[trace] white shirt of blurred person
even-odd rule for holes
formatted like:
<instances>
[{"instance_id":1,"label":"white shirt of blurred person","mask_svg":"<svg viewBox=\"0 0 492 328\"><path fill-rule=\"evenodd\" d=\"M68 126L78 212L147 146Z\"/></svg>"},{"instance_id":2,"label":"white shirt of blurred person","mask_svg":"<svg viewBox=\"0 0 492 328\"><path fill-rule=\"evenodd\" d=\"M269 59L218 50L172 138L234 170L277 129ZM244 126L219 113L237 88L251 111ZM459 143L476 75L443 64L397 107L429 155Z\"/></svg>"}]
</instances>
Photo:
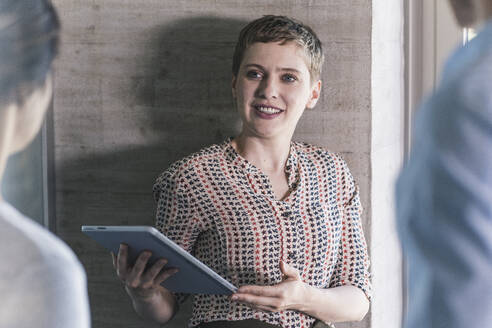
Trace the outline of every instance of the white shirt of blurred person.
<instances>
[{"instance_id":1,"label":"white shirt of blurred person","mask_svg":"<svg viewBox=\"0 0 492 328\"><path fill-rule=\"evenodd\" d=\"M2 298L0 309L0 327L4 328L85 328L90 327L89 309L85 273L82 266L70 248L58 238L38 224L20 213L0 197L0 294ZM54 8L46 1L4 0L0 6L0 107L0 182L9 155L25 148L32 140L39 130L52 95L52 83L50 74L51 62L56 52L58 21ZM31 86L33 91L25 95ZM35 47L32 40L38 41Z\"/></svg>"},{"instance_id":2,"label":"white shirt of blurred person","mask_svg":"<svg viewBox=\"0 0 492 328\"><path fill-rule=\"evenodd\" d=\"M477 20L484 23L475 39L455 51L446 64L441 81L434 93L423 105L419 111L415 123L414 138L411 155L399 178L397 185L397 206L398 226L404 252L408 260L409 270L409 305L405 328L427 328L490 327L492 323L492 97L492 0L452 0L451 4L461 26L467 26Z\"/></svg>"}]
</instances>

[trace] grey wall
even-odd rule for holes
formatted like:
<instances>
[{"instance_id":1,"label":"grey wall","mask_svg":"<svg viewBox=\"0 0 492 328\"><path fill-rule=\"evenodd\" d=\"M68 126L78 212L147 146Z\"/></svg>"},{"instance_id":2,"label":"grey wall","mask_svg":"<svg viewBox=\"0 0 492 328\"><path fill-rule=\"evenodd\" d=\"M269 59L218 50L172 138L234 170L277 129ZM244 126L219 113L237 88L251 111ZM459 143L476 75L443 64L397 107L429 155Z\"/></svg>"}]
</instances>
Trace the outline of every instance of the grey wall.
<instances>
[{"instance_id":1,"label":"grey wall","mask_svg":"<svg viewBox=\"0 0 492 328\"><path fill-rule=\"evenodd\" d=\"M56 65L54 105L54 148L57 233L75 250L87 270L94 328L154 326L143 323L133 312L128 298L113 271L110 255L79 232L82 224L153 224L154 209L151 191L155 177L172 162L204 146L235 134L239 125L230 94L230 70L233 47L240 29L246 22L268 13L294 16L312 26L324 44L326 59L323 75L323 96L315 109L306 113L299 124L295 139L320 144L343 154L360 186L365 209L364 224L369 243L370 202L371 48L371 0L260 1L216 0L185 1L139 0L95 0L91 1L55 0L63 23L62 51ZM337 325L341 327L369 327L370 315L362 323ZM180 328L187 314L184 310L172 325Z\"/></svg>"}]
</instances>

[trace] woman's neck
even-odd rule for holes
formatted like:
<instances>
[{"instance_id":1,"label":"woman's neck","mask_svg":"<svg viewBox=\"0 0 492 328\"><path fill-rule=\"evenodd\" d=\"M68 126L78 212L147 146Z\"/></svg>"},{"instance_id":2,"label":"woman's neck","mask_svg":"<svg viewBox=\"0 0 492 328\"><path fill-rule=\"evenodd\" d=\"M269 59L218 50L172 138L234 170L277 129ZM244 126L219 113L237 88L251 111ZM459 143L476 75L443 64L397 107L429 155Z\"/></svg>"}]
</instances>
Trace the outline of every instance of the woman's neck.
<instances>
[{"instance_id":1,"label":"woman's neck","mask_svg":"<svg viewBox=\"0 0 492 328\"><path fill-rule=\"evenodd\" d=\"M232 145L237 152L244 158L267 174L273 173L280 173L284 172L285 164L289 155L290 147L290 140L274 139L264 139L253 137L249 137L241 134L232 140Z\"/></svg>"},{"instance_id":2,"label":"woman's neck","mask_svg":"<svg viewBox=\"0 0 492 328\"><path fill-rule=\"evenodd\" d=\"M13 130L14 126L12 122L12 111L8 108L0 108L0 185L1 187L4 171L6 166L7 160L10 154L10 145L12 141ZM4 202L3 201L2 195L0 190L0 203Z\"/></svg>"},{"instance_id":3,"label":"woman's neck","mask_svg":"<svg viewBox=\"0 0 492 328\"><path fill-rule=\"evenodd\" d=\"M492 19L492 1L488 0L475 0L473 8L476 19L472 27L479 29L489 20Z\"/></svg>"},{"instance_id":4,"label":"woman's neck","mask_svg":"<svg viewBox=\"0 0 492 328\"><path fill-rule=\"evenodd\" d=\"M492 2L489 0L482 0L482 7L481 9L482 13L482 17L484 21L486 21L492 19Z\"/></svg>"},{"instance_id":5,"label":"woman's neck","mask_svg":"<svg viewBox=\"0 0 492 328\"><path fill-rule=\"evenodd\" d=\"M0 157L0 205L4 201L1 189L3 179L2 179L5 167L5 163L3 163L3 161Z\"/></svg>"},{"instance_id":6,"label":"woman's neck","mask_svg":"<svg viewBox=\"0 0 492 328\"><path fill-rule=\"evenodd\" d=\"M1 145L0 147L0 204L4 201L3 198L2 194L1 189L3 179L3 176L6 164L7 158L3 152Z\"/></svg>"}]
</instances>

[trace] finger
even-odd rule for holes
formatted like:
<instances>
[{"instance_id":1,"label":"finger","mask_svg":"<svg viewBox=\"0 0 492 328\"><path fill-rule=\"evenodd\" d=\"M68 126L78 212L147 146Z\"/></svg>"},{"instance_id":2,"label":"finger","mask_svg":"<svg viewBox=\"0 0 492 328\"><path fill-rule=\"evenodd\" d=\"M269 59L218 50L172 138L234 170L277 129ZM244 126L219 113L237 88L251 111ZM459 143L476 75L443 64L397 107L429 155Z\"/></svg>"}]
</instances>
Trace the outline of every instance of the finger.
<instances>
[{"instance_id":1,"label":"finger","mask_svg":"<svg viewBox=\"0 0 492 328\"><path fill-rule=\"evenodd\" d=\"M250 294L236 294L232 296L232 300L240 302L249 304L255 307L260 307L263 309L269 309L267 308L273 309L277 311L281 310L282 306L281 302L278 298L272 297L258 296Z\"/></svg>"},{"instance_id":2,"label":"finger","mask_svg":"<svg viewBox=\"0 0 492 328\"><path fill-rule=\"evenodd\" d=\"M276 311L272 308L268 306L260 305L255 305L253 304L240 302L240 304L242 304L252 309L263 312L274 312Z\"/></svg>"},{"instance_id":3,"label":"finger","mask_svg":"<svg viewBox=\"0 0 492 328\"><path fill-rule=\"evenodd\" d=\"M127 260L127 256L128 246L124 244L120 244L120 247L118 252L117 261L117 275L123 280L125 279L128 272Z\"/></svg>"},{"instance_id":4,"label":"finger","mask_svg":"<svg viewBox=\"0 0 492 328\"><path fill-rule=\"evenodd\" d=\"M257 305L245 302L239 301L240 300L235 300L235 302L249 307L256 310L263 312L274 312L274 309L271 307L264 305Z\"/></svg>"},{"instance_id":5,"label":"finger","mask_svg":"<svg viewBox=\"0 0 492 328\"><path fill-rule=\"evenodd\" d=\"M154 279L154 283L157 285L159 285L170 277L178 272L180 270L177 268L170 268L163 271Z\"/></svg>"},{"instance_id":6,"label":"finger","mask_svg":"<svg viewBox=\"0 0 492 328\"><path fill-rule=\"evenodd\" d=\"M160 259L155 263L143 274L142 278L142 282L145 284L153 284L153 281L162 269L167 263L167 259Z\"/></svg>"},{"instance_id":7,"label":"finger","mask_svg":"<svg viewBox=\"0 0 492 328\"><path fill-rule=\"evenodd\" d=\"M115 252L111 252L112 259L112 263L115 270L117 269L117 265L116 260L117 262L116 255L113 253Z\"/></svg>"},{"instance_id":8,"label":"finger","mask_svg":"<svg viewBox=\"0 0 492 328\"><path fill-rule=\"evenodd\" d=\"M259 296L274 297L280 297L282 292L282 289L277 286L279 285L271 286L263 286L249 285L245 285L247 286L242 286L238 289L237 293L244 294L250 294Z\"/></svg>"},{"instance_id":9,"label":"finger","mask_svg":"<svg viewBox=\"0 0 492 328\"><path fill-rule=\"evenodd\" d=\"M278 312L279 310L273 308L273 307L261 305L248 305L251 307L257 310L264 312Z\"/></svg>"},{"instance_id":10,"label":"finger","mask_svg":"<svg viewBox=\"0 0 492 328\"><path fill-rule=\"evenodd\" d=\"M280 269L284 276L285 276L286 280L287 278L300 279L299 271L292 266L283 261L280 261Z\"/></svg>"},{"instance_id":11,"label":"finger","mask_svg":"<svg viewBox=\"0 0 492 328\"><path fill-rule=\"evenodd\" d=\"M150 251L145 251L141 252L136 261L128 276L127 283L130 287L137 288L141 281L142 272L143 273L148 262L152 254Z\"/></svg>"}]
</instances>

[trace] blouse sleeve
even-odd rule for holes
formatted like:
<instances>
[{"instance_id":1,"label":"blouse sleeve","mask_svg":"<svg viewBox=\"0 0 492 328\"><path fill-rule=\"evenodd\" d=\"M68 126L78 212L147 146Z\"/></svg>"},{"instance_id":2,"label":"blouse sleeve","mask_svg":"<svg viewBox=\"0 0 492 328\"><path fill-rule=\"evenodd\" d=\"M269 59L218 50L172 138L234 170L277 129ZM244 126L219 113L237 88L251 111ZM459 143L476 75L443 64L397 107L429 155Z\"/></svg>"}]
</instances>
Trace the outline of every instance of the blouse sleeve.
<instances>
[{"instance_id":1,"label":"blouse sleeve","mask_svg":"<svg viewBox=\"0 0 492 328\"><path fill-rule=\"evenodd\" d=\"M338 169L337 186L338 201L340 205L342 218L342 233L338 250L338 257L329 286L331 288L346 285L352 285L361 289L370 300L371 296L371 288L369 266L369 258L367 246L362 228L361 216L362 212L362 206L360 202L359 190L345 162L340 159L337 166L342 166Z\"/></svg>"},{"instance_id":2,"label":"blouse sleeve","mask_svg":"<svg viewBox=\"0 0 492 328\"><path fill-rule=\"evenodd\" d=\"M154 198L157 203L156 216L156 228L166 236L172 240L186 251L193 254L193 248L195 241L202 229L199 221L195 215L194 202L190 201L190 195L189 188L186 187L186 182L184 178L180 178L178 174L170 169L160 175L153 187L153 192ZM186 298L186 294L176 293L177 300L181 304Z\"/></svg>"}]
</instances>

